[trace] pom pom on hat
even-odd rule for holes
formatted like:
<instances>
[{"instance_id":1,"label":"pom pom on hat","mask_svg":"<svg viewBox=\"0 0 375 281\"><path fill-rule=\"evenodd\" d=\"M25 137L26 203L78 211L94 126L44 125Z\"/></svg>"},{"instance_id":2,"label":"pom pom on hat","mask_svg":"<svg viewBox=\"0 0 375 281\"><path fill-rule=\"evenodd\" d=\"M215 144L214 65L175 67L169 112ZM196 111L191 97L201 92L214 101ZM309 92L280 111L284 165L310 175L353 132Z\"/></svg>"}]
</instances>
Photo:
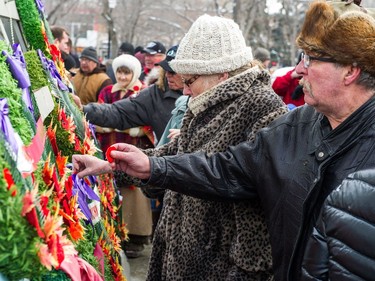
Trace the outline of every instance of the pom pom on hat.
<instances>
[{"instance_id":1,"label":"pom pom on hat","mask_svg":"<svg viewBox=\"0 0 375 281\"><path fill-rule=\"evenodd\" d=\"M203 15L196 20L182 40L174 60L170 62L171 67L179 74L212 74L228 72L239 68L249 63L253 58L251 48L246 46L245 40L239 27L233 20L215 16Z\"/></svg>"}]
</instances>

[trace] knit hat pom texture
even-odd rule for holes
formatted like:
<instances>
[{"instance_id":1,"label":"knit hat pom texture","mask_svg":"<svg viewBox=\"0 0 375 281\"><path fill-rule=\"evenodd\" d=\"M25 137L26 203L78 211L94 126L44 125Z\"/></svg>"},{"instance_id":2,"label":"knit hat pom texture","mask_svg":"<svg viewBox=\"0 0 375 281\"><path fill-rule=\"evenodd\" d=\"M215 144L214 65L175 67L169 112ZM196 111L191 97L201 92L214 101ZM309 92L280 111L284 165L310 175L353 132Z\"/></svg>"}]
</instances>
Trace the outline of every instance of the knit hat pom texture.
<instances>
[{"instance_id":1,"label":"knit hat pom texture","mask_svg":"<svg viewBox=\"0 0 375 281\"><path fill-rule=\"evenodd\" d=\"M251 47L246 46L245 40L239 27L233 20L215 16L203 15L196 20L182 40L178 49L175 60L171 61L170 64L174 71L180 74L197 74L204 75L228 72L239 68L249 63L253 58Z\"/></svg>"}]
</instances>

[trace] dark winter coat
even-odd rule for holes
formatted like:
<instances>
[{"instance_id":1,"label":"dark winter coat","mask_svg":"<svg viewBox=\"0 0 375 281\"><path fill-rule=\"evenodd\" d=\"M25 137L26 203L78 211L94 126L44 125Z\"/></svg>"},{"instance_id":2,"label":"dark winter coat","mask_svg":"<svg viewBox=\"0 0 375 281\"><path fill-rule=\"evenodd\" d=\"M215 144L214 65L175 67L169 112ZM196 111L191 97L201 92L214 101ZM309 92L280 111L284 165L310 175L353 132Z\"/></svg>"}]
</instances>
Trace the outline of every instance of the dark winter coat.
<instances>
[{"instance_id":1,"label":"dark winter coat","mask_svg":"<svg viewBox=\"0 0 375 281\"><path fill-rule=\"evenodd\" d=\"M339 187L332 191L324 204L316 226L307 244L303 263L302 280L321 280L340 281L375 280L375 169L356 172L348 176Z\"/></svg>"},{"instance_id":2,"label":"dark winter coat","mask_svg":"<svg viewBox=\"0 0 375 281\"><path fill-rule=\"evenodd\" d=\"M336 128L332 130L326 117L309 106L302 106L281 117L257 135L254 144L244 143L230 148L226 153L218 153L209 158L205 153L187 154L164 158L151 158L152 175L148 184L162 187L200 198L209 199L243 199L260 199L265 212L271 239L275 279L281 281L295 281L300 279L303 254L305 250L306 241L310 236L324 200L343 180L349 174L360 169L375 168L375 98L371 98Z\"/></svg>"},{"instance_id":3,"label":"dark winter coat","mask_svg":"<svg viewBox=\"0 0 375 281\"><path fill-rule=\"evenodd\" d=\"M104 127L108 127L123 130L139 126L151 126L158 140L162 135L165 127L171 116L171 112L174 108L176 99L181 96L182 92L168 89L165 91L161 90L161 86L155 84L141 91L137 97L133 99L124 99L111 104L105 104L91 103L83 107L84 114L87 114L86 118L92 123Z\"/></svg>"}]
</instances>

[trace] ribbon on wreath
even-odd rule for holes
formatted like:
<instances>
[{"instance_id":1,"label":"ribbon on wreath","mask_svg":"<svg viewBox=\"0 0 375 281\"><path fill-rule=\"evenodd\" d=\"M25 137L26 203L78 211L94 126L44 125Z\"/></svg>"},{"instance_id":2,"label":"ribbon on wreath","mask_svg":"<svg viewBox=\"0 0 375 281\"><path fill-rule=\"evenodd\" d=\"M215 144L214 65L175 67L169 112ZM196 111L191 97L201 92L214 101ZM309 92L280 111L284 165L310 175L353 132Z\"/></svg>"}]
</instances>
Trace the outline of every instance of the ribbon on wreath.
<instances>
[{"instance_id":1,"label":"ribbon on wreath","mask_svg":"<svg viewBox=\"0 0 375 281\"><path fill-rule=\"evenodd\" d=\"M44 5L41 0L35 0L36 5L38 10L41 14L44 13Z\"/></svg>"},{"instance_id":2,"label":"ribbon on wreath","mask_svg":"<svg viewBox=\"0 0 375 281\"><path fill-rule=\"evenodd\" d=\"M97 195L92 189L86 182L83 178L79 178L76 174L73 174L72 177L73 186L72 193L74 196L78 193L78 202L79 206L83 213L86 217L89 222L92 223L91 216L91 212L87 202L88 199L99 201L100 201L100 199Z\"/></svg>"},{"instance_id":3,"label":"ribbon on wreath","mask_svg":"<svg viewBox=\"0 0 375 281\"><path fill-rule=\"evenodd\" d=\"M12 74L13 78L18 81L18 87L22 89L22 98L30 111L33 115L34 111L33 105L32 103L29 88L31 85L30 79L26 67L26 62L23 53L19 44L12 44L13 51L13 55L10 55L5 51L3 49L2 54L6 57L6 61Z\"/></svg>"},{"instance_id":4,"label":"ribbon on wreath","mask_svg":"<svg viewBox=\"0 0 375 281\"><path fill-rule=\"evenodd\" d=\"M9 106L6 98L0 98L0 127L4 135L6 140L10 145L12 149L16 156L18 153L18 149L19 149L14 130L11 124L9 116Z\"/></svg>"},{"instance_id":5,"label":"ribbon on wreath","mask_svg":"<svg viewBox=\"0 0 375 281\"><path fill-rule=\"evenodd\" d=\"M42 51L38 49L37 51L44 69L49 72L52 78L57 85L58 88L63 91L69 91L68 87L64 84L54 62L45 57Z\"/></svg>"}]
</instances>

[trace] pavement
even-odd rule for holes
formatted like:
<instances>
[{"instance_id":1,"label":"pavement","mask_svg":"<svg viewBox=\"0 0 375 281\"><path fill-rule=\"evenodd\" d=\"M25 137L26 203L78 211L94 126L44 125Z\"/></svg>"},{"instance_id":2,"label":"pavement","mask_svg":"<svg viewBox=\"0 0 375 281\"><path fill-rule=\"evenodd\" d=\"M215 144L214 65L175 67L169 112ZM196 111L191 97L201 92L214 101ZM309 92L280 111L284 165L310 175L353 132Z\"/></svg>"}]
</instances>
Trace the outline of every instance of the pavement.
<instances>
[{"instance_id":1,"label":"pavement","mask_svg":"<svg viewBox=\"0 0 375 281\"><path fill-rule=\"evenodd\" d=\"M130 278L128 278L128 281L145 281L146 279L147 272L149 259L151 251L152 244L150 243L149 245L145 245L145 249L143 251L141 256L137 258L135 258L127 259L129 266L130 274Z\"/></svg>"}]
</instances>

